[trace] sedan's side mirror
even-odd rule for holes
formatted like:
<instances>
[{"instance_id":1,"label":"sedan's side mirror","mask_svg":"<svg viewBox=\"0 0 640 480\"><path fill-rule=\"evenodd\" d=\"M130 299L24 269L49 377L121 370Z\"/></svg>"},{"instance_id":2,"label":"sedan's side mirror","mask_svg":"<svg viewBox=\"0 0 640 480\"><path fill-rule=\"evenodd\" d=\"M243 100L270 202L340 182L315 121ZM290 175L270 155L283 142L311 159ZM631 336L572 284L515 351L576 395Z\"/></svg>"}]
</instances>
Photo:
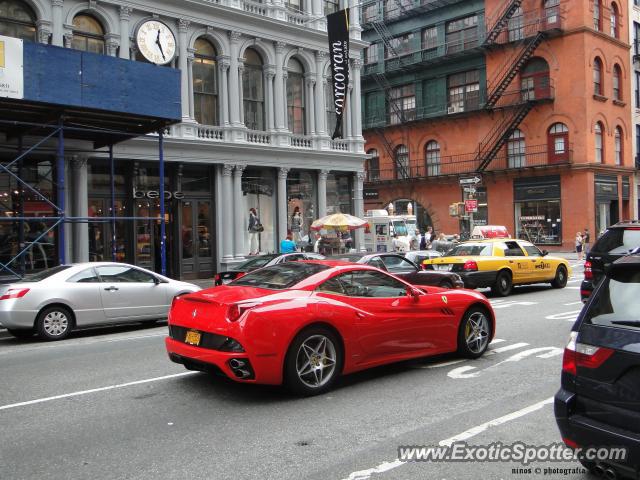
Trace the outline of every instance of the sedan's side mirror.
<instances>
[{"instance_id":1,"label":"sedan's side mirror","mask_svg":"<svg viewBox=\"0 0 640 480\"><path fill-rule=\"evenodd\" d=\"M157 277L154 276L153 278L153 282L155 285L159 285L161 282L161 280Z\"/></svg>"},{"instance_id":2,"label":"sedan's side mirror","mask_svg":"<svg viewBox=\"0 0 640 480\"><path fill-rule=\"evenodd\" d=\"M550 253L546 250L542 250L542 257L544 257L548 255Z\"/></svg>"}]
</instances>

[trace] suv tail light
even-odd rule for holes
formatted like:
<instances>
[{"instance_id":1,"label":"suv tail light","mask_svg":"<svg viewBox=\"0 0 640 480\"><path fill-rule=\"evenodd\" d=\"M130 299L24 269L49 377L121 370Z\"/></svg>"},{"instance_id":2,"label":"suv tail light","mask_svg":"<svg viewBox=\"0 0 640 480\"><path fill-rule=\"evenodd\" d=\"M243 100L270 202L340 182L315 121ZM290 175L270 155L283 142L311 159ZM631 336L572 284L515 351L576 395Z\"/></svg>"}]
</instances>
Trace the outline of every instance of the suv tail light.
<instances>
[{"instance_id":1,"label":"suv tail light","mask_svg":"<svg viewBox=\"0 0 640 480\"><path fill-rule=\"evenodd\" d=\"M466 271L478 271L478 266L476 261L472 260L467 260L464 264L463 266L463 270Z\"/></svg>"},{"instance_id":2,"label":"suv tail light","mask_svg":"<svg viewBox=\"0 0 640 480\"><path fill-rule=\"evenodd\" d=\"M227 318L230 322L234 322L239 320L242 315L247 311L260 305L260 303L248 303L244 304L232 304L228 309L227 314Z\"/></svg>"},{"instance_id":3,"label":"suv tail light","mask_svg":"<svg viewBox=\"0 0 640 480\"><path fill-rule=\"evenodd\" d=\"M564 351L562 371L573 375L577 375L577 367L581 367L593 369L600 367L615 351L608 348L579 343L577 341L578 332L572 331L570 334L569 341Z\"/></svg>"},{"instance_id":4,"label":"suv tail light","mask_svg":"<svg viewBox=\"0 0 640 480\"><path fill-rule=\"evenodd\" d=\"M0 295L0 300L15 299L24 297L29 291L29 289L27 288L9 288L1 297Z\"/></svg>"},{"instance_id":5,"label":"suv tail light","mask_svg":"<svg viewBox=\"0 0 640 480\"><path fill-rule=\"evenodd\" d=\"M584 276L585 280L591 280L593 279L592 262L588 260L587 260L584 265Z\"/></svg>"}]
</instances>

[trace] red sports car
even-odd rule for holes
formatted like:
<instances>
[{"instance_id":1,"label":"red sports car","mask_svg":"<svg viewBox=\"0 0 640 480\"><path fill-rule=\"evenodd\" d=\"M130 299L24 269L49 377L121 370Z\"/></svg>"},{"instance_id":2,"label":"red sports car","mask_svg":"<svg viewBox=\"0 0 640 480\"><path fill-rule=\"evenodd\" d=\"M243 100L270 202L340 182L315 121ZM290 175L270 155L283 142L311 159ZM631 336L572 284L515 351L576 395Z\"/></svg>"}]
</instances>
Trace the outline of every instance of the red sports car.
<instances>
[{"instance_id":1,"label":"red sports car","mask_svg":"<svg viewBox=\"0 0 640 480\"><path fill-rule=\"evenodd\" d=\"M190 369L223 374L239 382L285 385L299 395L314 395L328 390L339 376L379 365L420 357L456 351L467 357L476 358L484 353L495 332L495 317L489 302L482 294L464 289L449 290L437 287L415 287L395 277L370 266L331 261L285 263L257 270L229 284L183 296L174 300L169 315L169 335L166 345L170 359Z\"/></svg>"}]
</instances>

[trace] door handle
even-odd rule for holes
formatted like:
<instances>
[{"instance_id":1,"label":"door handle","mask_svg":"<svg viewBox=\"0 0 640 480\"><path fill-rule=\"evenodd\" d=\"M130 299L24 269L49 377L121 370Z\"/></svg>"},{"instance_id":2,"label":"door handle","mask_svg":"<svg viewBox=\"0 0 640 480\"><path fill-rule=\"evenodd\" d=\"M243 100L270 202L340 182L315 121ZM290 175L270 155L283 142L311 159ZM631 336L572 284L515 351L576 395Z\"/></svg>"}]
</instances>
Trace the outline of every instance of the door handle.
<instances>
[{"instance_id":1,"label":"door handle","mask_svg":"<svg viewBox=\"0 0 640 480\"><path fill-rule=\"evenodd\" d=\"M114 286L111 286L106 288L103 290L108 291L117 291L120 289Z\"/></svg>"}]
</instances>

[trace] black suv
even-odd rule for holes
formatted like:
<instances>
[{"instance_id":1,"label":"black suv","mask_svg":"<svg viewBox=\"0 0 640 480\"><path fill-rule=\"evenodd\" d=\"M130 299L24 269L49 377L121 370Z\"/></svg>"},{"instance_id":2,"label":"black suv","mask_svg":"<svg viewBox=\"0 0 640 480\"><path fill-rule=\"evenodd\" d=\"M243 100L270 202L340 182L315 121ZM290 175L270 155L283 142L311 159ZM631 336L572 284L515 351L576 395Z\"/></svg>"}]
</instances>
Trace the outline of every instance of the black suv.
<instances>
[{"instance_id":1,"label":"black suv","mask_svg":"<svg viewBox=\"0 0 640 480\"><path fill-rule=\"evenodd\" d=\"M609 227L601 237L600 236L587 255L584 267L584 279L580 290L582 302L586 301L592 292L604 275L604 269L614 261L628 254L640 246L640 221L623 221Z\"/></svg>"},{"instance_id":2,"label":"black suv","mask_svg":"<svg viewBox=\"0 0 640 480\"><path fill-rule=\"evenodd\" d=\"M565 444L573 449L582 448L585 454L588 447L607 447L626 448L626 459L581 458L581 463L594 473L607 478L615 478L620 475L640 479L640 255L634 254L617 260L606 269L606 274L583 309L572 329L563 359L561 387L555 397L555 417Z\"/></svg>"}]
</instances>

